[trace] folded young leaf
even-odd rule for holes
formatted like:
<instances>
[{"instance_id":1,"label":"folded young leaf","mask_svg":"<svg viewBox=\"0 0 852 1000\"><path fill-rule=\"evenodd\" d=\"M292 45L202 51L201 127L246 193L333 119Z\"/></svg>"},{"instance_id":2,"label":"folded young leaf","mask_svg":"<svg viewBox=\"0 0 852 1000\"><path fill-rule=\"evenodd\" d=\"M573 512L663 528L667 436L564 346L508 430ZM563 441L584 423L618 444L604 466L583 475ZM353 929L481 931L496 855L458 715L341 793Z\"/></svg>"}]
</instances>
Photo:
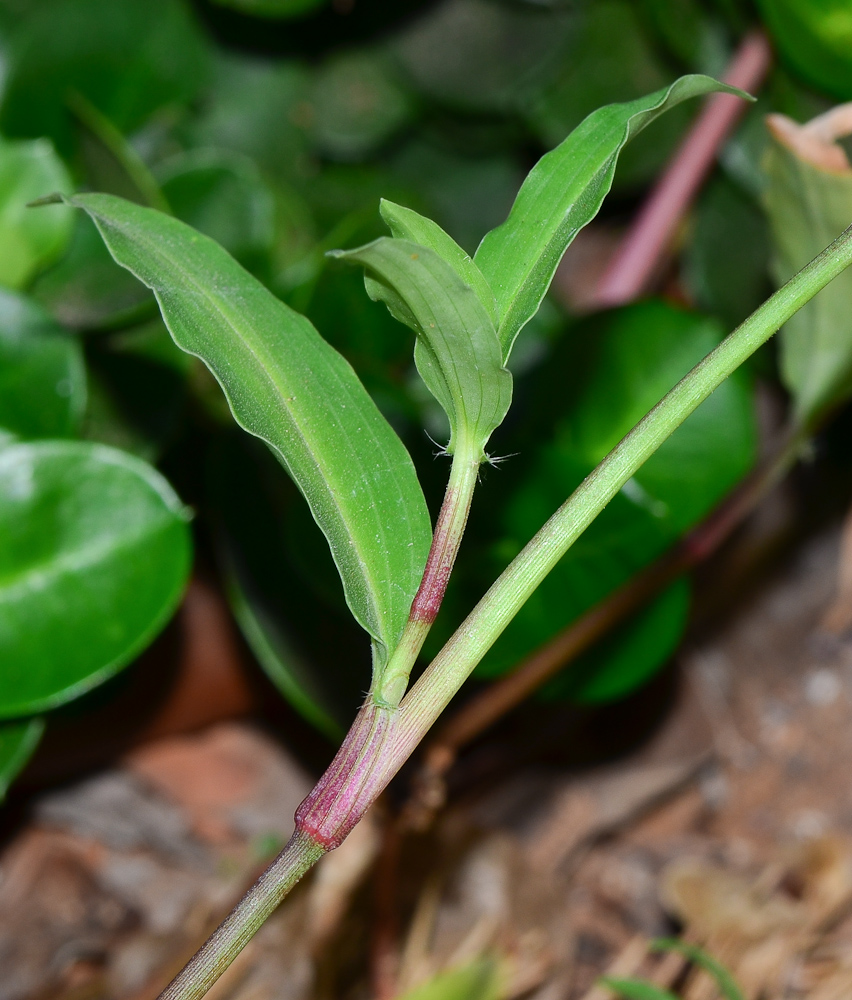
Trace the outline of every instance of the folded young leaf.
<instances>
[{"instance_id":1,"label":"folded young leaf","mask_svg":"<svg viewBox=\"0 0 852 1000\"><path fill-rule=\"evenodd\" d=\"M787 280L845 228L852 217L852 168L844 150L835 140L852 131L852 113L846 104L802 126L781 115L769 115L768 124L772 139L765 163L768 181L764 198L773 236L773 272L778 285ZM837 404L852 393L852 313L850 309L852 275L844 272L786 323L780 333L780 364L782 379L793 396L797 418L803 423L818 417L825 408Z\"/></svg>"},{"instance_id":2,"label":"folded young leaf","mask_svg":"<svg viewBox=\"0 0 852 1000\"><path fill-rule=\"evenodd\" d=\"M424 382L444 409L450 422L451 436L447 450L452 453L462 439L484 459L483 448L494 429L501 423L511 402L512 377L503 366L499 342L494 326L478 295L439 254L427 247L404 240L384 237L353 251L335 251L333 255L346 261L363 265L369 271L365 283L372 299L385 302L393 315L416 332L415 362Z\"/></svg>"},{"instance_id":3,"label":"folded young leaf","mask_svg":"<svg viewBox=\"0 0 852 1000\"><path fill-rule=\"evenodd\" d=\"M497 304L491 288L472 258L435 222L410 209L382 198L380 205L380 214L396 238L410 241L435 251L456 273L461 279L475 291L495 327L498 323Z\"/></svg>"},{"instance_id":4,"label":"folded young leaf","mask_svg":"<svg viewBox=\"0 0 852 1000\"><path fill-rule=\"evenodd\" d=\"M374 640L374 668L380 671L404 627L432 539L428 512L410 457L344 358L323 340L307 319L281 302L213 241L175 219L108 195L89 194L68 200L91 215L115 259L153 289L173 338L182 349L201 358L217 378L240 425L269 444L301 490L330 545L351 611Z\"/></svg>"},{"instance_id":5,"label":"folded young leaf","mask_svg":"<svg viewBox=\"0 0 852 1000\"><path fill-rule=\"evenodd\" d=\"M561 144L541 158L524 181L506 222L486 235L473 258L497 298L499 318L498 332L505 362L518 333L537 311L561 258L579 230L594 218L611 186L619 153L627 142L662 113L690 97L721 91L748 98L743 92L703 75L689 75L646 97L628 103L608 105L590 114Z\"/></svg>"}]
</instances>

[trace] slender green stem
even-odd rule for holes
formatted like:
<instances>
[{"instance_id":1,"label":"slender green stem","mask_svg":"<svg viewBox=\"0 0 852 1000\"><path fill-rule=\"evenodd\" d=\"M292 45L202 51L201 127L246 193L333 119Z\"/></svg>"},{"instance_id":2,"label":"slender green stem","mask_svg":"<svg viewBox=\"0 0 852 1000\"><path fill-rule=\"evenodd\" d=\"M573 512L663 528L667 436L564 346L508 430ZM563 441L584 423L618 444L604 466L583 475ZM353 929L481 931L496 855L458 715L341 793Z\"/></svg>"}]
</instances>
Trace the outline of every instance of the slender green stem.
<instances>
[{"instance_id":1,"label":"slender green stem","mask_svg":"<svg viewBox=\"0 0 852 1000\"><path fill-rule=\"evenodd\" d=\"M406 627L373 695L376 704L389 708L396 708L406 691L411 671L441 605L465 529L478 476L481 452L481 447L473 448L465 441L460 441L454 453L450 475L442 505L436 524L432 543L421 583L413 601Z\"/></svg>"},{"instance_id":2,"label":"slender green stem","mask_svg":"<svg viewBox=\"0 0 852 1000\"><path fill-rule=\"evenodd\" d=\"M667 585L711 556L782 478L799 457L810 435L808 428L795 425L782 435L780 444L767 460L754 469L710 516L681 539L659 559L641 571L538 648L508 674L489 684L477 695L463 704L440 728L422 754L422 764L414 778L412 795L405 808L405 822L418 830L425 827L444 798L443 779L462 748L541 688L544 683L563 670L622 621L645 605Z\"/></svg>"},{"instance_id":3,"label":"slender green stem","mask_svg":"<svg viewBox=\"0 0 852 1000\"><path fill-rule=\"evenodd\" d=\"M501 575L396 709L367 702L326 774L297 811L297 830L289 844L162 996L160 1000L199 1000L303 874L328 850L338 845L380 794L520 607L579 535L668 436L736 369L803 305L852 262L852 226L767 301L680 382L598 466ZM475 469L457 472L473 488ZM456 552L460 535L454 528L455 548Z\"/></svg>"},{"instance_id":4,"label":"slender green stem","mask_svg":"<svg viewBox=\"0 0 852 1000\"><path fill-rule=\"evenodd\" d=\"M200 1000L298 881L326 852L325 848L297 829L284 849L248 891L226 919L161 995L159 1000Z\"/></svg>"},{"instance_id":5,"label":"slender green stem","mask_svg":"<svg viewBox=\"0 0 852 1000\"><path fill-rule=\"evenodd\" d=\"M492 586L406 696L400 706L401 716L394 749L400 767L534 590L584 530L658 447L729 375L776 332L800 308L852 262L852 226L772 296L691 371L655 406L597 467L540 530Z\"/></svg>"}]
</instances>

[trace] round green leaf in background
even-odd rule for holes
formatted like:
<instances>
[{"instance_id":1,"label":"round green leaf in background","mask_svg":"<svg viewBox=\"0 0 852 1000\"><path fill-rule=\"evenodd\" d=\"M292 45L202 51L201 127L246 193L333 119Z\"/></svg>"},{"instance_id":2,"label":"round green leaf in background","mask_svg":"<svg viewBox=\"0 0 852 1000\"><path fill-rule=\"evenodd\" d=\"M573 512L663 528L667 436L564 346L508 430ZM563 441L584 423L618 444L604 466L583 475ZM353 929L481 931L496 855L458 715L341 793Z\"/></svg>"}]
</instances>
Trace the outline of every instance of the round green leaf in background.
<instances>
[{"instance_id":1,"label":"round green leaf in background","mask_svg":"<svg viewBox=\"0 0 852 1000\"><path fill-rule=\"evenodd\" d=\"M717 320L658 301L650 300L587 318L574 326L526 391L537 401L530 418L543 437L501 509L500 541L491 549L491 571L501 571L555 508L658 400L721 340L724 332ZM748 374L742 371L726 381L669 437L581 536L532 595L476 669L483 679L506 673L538 647L657 558L698 522L742 479L754 462L756 450L754 403ZM541 696L589 704L623 697L652 676L674 651L687 621L689 588L681 579L657 597L655 601L549 683Z\"/></svg>"},{"instance_id":2,"label":"round green leaf in background","mask_svg":"<svg viewBox=\"0 0 852 1000\"><path fill-rule=\"evenodd\" d=\"M852 5L846 0L760 0L759 5L773 39L783 59L809 83L843 100L852 100Z\"/></svg>"},{"instance_id":3,"label":"round green leaf in background","mask_svg":"<svg viewBox=\"0 0 852 1000\"><path fill-rule=\"evenodd\" d=\"M190 539L186 511L168 483L149 465L120 451L89 442L50 442L12 445L0 452L0 718L11 718L43 711L71 700L110 677L141 651L167 622L181 597L190 565Z\"/></svg>"},{"instance_id":4,"label":"round green leaf in background","mask_svg":"<svg viewBox=\"0 0 852 1000\"><path fill-rule=\"evenodd\" d=\"M78 341L61 328L41 307L21 295L0 289L0 428L22 439L68 437L76 432L86 404L86 375L81 346Z\"/></svg>"}]
</instances>

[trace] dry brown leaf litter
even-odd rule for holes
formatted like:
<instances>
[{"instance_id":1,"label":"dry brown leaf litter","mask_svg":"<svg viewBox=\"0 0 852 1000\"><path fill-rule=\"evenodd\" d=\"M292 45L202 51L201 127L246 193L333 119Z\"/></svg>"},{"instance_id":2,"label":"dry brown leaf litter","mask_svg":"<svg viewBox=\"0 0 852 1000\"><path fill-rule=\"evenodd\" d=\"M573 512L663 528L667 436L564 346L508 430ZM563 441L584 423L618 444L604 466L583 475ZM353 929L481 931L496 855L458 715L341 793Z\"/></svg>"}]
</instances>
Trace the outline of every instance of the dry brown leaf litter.
<instances>
[{"instance_id":1,"label":"dry brown leaf litter","mask_svg":"<svg viewBox=\"0 0 852 1000\"><path fill-rule=\"evenodd\" d=\"M505 996L541 1000L603 997L594 980L602 973L644 975L692 1000L715 997L709 978L689 971L681 957L648 954L647 940L675 928L728 963L750 999L833 1000L852 996L852 779L852 640L836 627L846 589L836 594L839 531L816 540L721 633L684 656L680 704L644 748L617 763L575 776L530 766L449 810L434 833L405 847L399 891L400 943L396 963L401 985L411 988L442 969L489 953L505 964ZM150 745L117 768L39 797L30 822L4 847L0 863L0 1000L151 998L288 831L293 808L309 781L280 745L249 726L232 724ZM370 947L371 899L365 879L379 846L378 820L373 819L294 894L218 986L213 1000L353 1000L370 997L365 959Z\"/></svg>"}]
</instances>

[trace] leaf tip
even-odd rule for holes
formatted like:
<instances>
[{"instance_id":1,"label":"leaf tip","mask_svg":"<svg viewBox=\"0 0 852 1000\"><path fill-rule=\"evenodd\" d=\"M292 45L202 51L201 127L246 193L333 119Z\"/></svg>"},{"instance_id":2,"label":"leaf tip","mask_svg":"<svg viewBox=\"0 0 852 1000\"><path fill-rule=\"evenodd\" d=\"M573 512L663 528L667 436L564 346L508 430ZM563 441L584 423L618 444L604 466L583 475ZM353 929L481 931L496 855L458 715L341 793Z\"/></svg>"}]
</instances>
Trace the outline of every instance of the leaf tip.
<instances>
[{"instance_id":1,"label":"leaf tip","mask_svg":"<svg viewBox=\"0 0 852 1000\"><path fill-rule=\"evenodd\" d=\"M26 203L26 207L31 208L41 207L46 205L61 204L68 204L65 196L58 192L54 192Z\"/></svg>"}]
</instances>

